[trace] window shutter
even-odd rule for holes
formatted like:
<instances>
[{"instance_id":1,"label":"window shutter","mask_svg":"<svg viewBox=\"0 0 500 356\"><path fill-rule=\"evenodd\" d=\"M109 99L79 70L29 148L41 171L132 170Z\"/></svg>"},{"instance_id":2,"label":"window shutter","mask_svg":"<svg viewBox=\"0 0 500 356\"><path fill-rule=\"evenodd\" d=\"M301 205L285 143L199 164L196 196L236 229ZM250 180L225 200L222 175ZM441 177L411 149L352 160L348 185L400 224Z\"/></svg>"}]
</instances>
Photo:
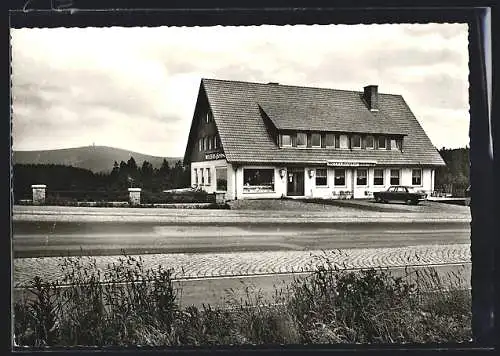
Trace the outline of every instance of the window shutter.
<instances>
[{"instance_id":1,"label":"window shutter","mask_svg":"<svg viewBox=\"0 0 500 356\"><path fill-rule=\"evenodd\" d=\"M361 148L364 149L366 148L366 136L361 136L360 141L361 139Z\"/></svg>"},{"instance_id":2,"label":"window shutter","mask_svg":"<svg viewBox=\"0 0 500 356\"><path fill-rule=\"evenodd\" d=\"M326 135L327 134L323 133L321 135L321 148L326 148Z\"/></svg>"},{"instance_id":3,"label":"window shutter","mask_svg":"<svg viewBox=\"0 0 500 356\"><path fill-rule=\"evenodd\" d=\"M335 148L338 148L336 149L340 148L340 137L339 135L335 135Z\"/></svg>"},{"instance_id":4,"label":"window shutter","mask_svg":"<svg viewBox=\"0 0 500 356\"><path fill-rule=\"evenodd\" d=\"M391 150L391 137L386 137L386 148L387 150Z\"/></svg>"},{"instance_id":5,"label":"window shutter","mask_svg":"<svg viewBox=\"0 0 500 356\"><path fill-rule=\"evenodd\" d=\"M295 134L291 134L291 139L292 147L297 147L297 135Z\"/></svg>"},{"instance_id":6,"label":"window shutter","mask_svg":"<svg viewBox=\"0 0 500 356\"><path fill-rule=\"evenodd\" d=\"M309 132L307 135L307 147L310 148L312 147L311 135Z\"/></svg>"}]
</instances>

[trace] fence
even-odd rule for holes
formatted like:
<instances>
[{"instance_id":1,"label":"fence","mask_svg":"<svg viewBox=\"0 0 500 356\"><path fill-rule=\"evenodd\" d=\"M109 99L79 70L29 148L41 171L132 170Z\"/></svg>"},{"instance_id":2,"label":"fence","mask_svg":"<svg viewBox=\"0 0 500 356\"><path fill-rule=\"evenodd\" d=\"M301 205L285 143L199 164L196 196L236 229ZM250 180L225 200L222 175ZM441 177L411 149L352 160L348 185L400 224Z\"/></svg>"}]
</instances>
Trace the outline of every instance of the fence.
<instances>
[{"instance_id":1,"label":"fence","mask_svg":"<svg viewBox=\"0 0 500 356\"><path fill-rule=\"evenodd\" d=\"M435 191L435 195L438 196L445 196L449 194L454 197L466 197L466 189L468 188L469 184L445 184L438 186L436 186Z\"/></svg>"},{"instance_id":2,"label":"fence","mask_svg":"<svg viewBox=\"0 0 500 356\"><path fill-rule=\"evenodd\" d=\"M103 206L130 205L134 206L141 205L166 204L201 203L220 203L225 198L202 191L163 192L143 190L139 188L129 188L128 191L102 190L94 191L72 190L50 190L44 185L32 185L32 195L25 192L20 192L16 193L15 200L16 204L55 205L78 206L82 205Z\"/></svg>"}]
</instances>

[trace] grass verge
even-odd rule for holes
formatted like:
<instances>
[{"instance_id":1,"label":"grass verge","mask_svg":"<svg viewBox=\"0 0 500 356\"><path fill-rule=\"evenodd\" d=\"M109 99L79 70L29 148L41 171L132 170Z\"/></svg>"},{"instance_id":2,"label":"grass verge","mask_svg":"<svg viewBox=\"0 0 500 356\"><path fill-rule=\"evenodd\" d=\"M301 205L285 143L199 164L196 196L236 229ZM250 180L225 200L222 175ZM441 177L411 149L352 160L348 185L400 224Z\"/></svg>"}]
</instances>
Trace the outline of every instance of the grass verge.
<instances>
[{"instance_id":1,"label":"grass verge","mask_svg":"<svg viewBox=\"0 0 500 356\"><path fill-rule=\"evenodd\" d=\"M61 262L64 278L49 284L36 277L24 295L14 306L15 336L16 345L34 347L52 346L111 345L118 346L141 345L161 346L251 344L357 343L400 343L465 342L471 339L471 293L453 286L444 290L442 282L436 273L431 272L398 278L383 270L345 271L332 265L325 254L309 277L295 280L289 285L275 288L274 300L264 300L259 291L248 289L244 297L229 299L226 307L214 307L209 305L184 307L179 306L182 290L175 289L172 283L172 269L145 269L140 258L125 256L101 271L91 257L68 257Z\"/></svg>"}]
</instances>

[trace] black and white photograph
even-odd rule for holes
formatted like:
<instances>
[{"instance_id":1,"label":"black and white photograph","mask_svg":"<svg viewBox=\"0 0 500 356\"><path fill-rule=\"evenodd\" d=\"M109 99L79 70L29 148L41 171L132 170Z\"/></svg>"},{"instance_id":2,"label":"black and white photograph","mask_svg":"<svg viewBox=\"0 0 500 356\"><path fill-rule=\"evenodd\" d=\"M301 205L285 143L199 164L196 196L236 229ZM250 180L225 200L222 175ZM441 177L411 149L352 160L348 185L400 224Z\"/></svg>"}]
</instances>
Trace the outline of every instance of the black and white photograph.
<instances>
[{"instance_id":1,"label":"black and white photograph","mask_svg":"<svg viewBox=\"0 0 500 356\"><path fill-rule=\"evenodd\" d=\"M132 346L159 346L163 347L240 345L464 343L471 341L471 212L468 24L460 23L391 24L310 25L13 28L11 33L12 156L13 186L12 244L13 344L19 347Z\"/></svg>"}]
</instances>

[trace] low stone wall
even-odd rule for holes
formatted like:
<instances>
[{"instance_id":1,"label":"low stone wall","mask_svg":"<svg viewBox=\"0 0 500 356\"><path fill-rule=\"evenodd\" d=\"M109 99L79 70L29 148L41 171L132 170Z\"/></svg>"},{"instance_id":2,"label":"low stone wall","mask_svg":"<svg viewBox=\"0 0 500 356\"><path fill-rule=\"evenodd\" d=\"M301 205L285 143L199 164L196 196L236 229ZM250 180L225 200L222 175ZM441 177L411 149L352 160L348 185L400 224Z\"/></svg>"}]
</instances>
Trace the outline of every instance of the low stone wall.
<instances>
[{"instance_id":1,"label":"low stone wall","mask_svg":"<svg viewBox=\"0 0 500 356\"><path fill-rule=\"evenodd\" d=\"M142 188L128 188L128 201L78 201L74 199L69 201L54 202L53 199L46 200L46 193L47 185L38 184L36 185L32 185L33 194L31 200L27 199L19 200L18 205L45 205L48 203L52 205L88 207L156 207L160 208L195 209L207 208L222 209L229 209L229 205L226 204L226 193L219 193L207 194L211 198L206 202L188 202L184 203L180 202L170 203L158 203L149 200L147 196L141 200Z\"/></svg>"}]
</instances>

